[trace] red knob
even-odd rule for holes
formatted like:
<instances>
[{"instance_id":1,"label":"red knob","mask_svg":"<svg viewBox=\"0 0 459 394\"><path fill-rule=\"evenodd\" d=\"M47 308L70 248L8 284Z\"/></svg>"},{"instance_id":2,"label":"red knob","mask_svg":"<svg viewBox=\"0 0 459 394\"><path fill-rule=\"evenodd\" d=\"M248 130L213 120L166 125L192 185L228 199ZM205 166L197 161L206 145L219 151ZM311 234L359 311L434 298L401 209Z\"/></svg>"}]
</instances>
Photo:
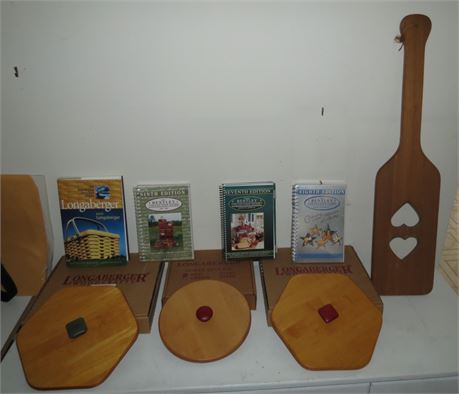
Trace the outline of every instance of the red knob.
<instances>
[{"instance_id":1,"label":"red knob","mask_svg":"<svg viewBox=\"0 0 459 394\"><path fill-rule=\"evenodd\" d=\"M322 318L325 323L329 323L337 318L339 315L335 308L334 308L332 304L327 304L319 308L318 312Z\"/></svg>"},{"instance_id":2,"label":"red knob","mask_svg":"<svg viewBox=\"0 0 459 394\"><path fill-rule=\"evenodd\" d=\"M200 306L196 311L196 317L202 322L206 322L210 320L212 318L213 314L213 310L208 306Z\"/></svg>"}]
</instances>

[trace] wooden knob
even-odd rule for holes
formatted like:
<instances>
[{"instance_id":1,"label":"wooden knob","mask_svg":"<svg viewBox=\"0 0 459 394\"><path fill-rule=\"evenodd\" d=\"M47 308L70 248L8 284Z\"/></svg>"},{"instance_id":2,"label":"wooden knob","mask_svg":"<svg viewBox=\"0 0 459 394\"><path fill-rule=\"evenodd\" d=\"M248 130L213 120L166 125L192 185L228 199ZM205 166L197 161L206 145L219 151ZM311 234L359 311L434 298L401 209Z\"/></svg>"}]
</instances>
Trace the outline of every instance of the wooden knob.
<instances>
[{"instance_id":1,"label":"wooden knob","mask_svg":"<svg viewBox=\"0 0 459 394\"><path fill-rule=\"evenodd\" d=\"M212 318L213 314L213 310L208 306L200 306L196 311L196 317L202 322L206 322L210 320Z\"/></svg>"},{"instance_id":2,"label":"wooden knob","mask_svg":"<svg viewBox=\"0 0 459 394\"><path fill-rule=\"evenodd\" d=\"M329 323L334 320L339 316L338 313L332 304L327 304L318 309L318 312L322 318L325 323Z\"/></svg>"},{"instance_id":3,"label":"wooden knob","mask_svg":"<svg viewBox=\"0 0 459 394\"><path fill-rule=\"evenodd\" d=\"M69 338L73 339L78 337L86 333L87 332L87 328L86 323L83 317L80 317L66 324L66 328L67 332Z\"/></svg>"}]
</instances>

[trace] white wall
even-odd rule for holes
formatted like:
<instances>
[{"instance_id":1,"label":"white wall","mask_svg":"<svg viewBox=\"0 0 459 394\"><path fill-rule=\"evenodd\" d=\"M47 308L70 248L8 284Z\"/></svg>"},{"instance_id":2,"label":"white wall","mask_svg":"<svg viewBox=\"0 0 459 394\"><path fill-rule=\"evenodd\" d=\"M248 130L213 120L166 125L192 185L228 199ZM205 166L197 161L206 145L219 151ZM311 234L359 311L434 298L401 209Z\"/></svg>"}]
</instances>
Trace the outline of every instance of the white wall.
<instances>
[{"instance_id":1,"label":"white wall","mask_svg":"<svg viewBox=\"0 0 459 394\"><path fill-rule=\"evenodd\" d=\"M349 192L346 223L346 242L354 245L369 270L370 266L375 173L398 147L403 53L393 41L402 18L409 13L425 13L431 18L433 26L426 53L422 144L427 155L440 170L442 178L438 247L440 253L457 180L458 72L457 2L127 2L2 2L2 172L45 174L52 215L56 259L63 251L56 185L58 176L125 175L131 251L137 250L132 187L142 182L187 181L192 183L193 223L196 249L220 247L218 184L230 181L274 180L278 187L278 237L280 246L290 246L290 187L293 182L306 179L345 179ZM13 68L18 66L19 78L14 77Z\"/></svg>"}]
</instances>

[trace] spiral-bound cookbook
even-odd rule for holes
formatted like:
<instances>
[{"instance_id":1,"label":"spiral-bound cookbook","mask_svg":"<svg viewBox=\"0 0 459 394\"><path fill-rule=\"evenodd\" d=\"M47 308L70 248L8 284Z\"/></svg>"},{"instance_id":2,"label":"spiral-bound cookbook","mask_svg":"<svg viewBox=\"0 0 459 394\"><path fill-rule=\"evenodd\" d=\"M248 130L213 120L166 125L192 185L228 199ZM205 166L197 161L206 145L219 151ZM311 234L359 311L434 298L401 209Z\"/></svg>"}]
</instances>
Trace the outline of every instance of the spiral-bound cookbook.
<instances>
[{"instance_id":1,"label":"spiral-bound cookbook","mask_svg":"<svg viewBox=\"0 0 459 394\"><path fill-rule=\"evenodd\" d=\"M275 198L275 184L271 182L252 182L248 183L228 183L220 186L220 198L223 252L226 260L252 258L274 258L276 254Z\"/></svg>"},{"instance_id":2,"label":"spiral-bound cookbook","mask_svg":"<svg viewBox=\"0 0 459 394\"><path fill-rule=\"evenodd\" d=\"M158 261L189 260L194 258L191 218L190 189L189 184L160 184L137 185L134 189L134 197L139 255L140 261Z\"/></svg>"},{"instance_id":3,"label":"spiral-bound cookbook","mask_svg":"<svg viewBox=\"0 0 459 394\"><path fill-rule=\"evenodd\" d=\"M344 222L346 187L345 183L305 183L292 185L292 238L291 243L293 262L344 262Z\"/></svg>"}]
</instances>

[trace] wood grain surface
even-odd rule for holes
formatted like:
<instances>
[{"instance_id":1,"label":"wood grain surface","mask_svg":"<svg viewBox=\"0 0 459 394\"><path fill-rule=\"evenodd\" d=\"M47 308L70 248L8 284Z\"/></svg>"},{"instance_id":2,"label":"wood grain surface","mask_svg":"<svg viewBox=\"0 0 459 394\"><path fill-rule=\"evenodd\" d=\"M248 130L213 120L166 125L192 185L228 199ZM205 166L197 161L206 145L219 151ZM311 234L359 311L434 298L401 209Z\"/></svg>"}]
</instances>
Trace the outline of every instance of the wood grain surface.
<instances>
[{"instance_id":1,"label":"wood grain surface","mask_svg":"<svg viewBox=\"0 0 459 394\"><path fill-rule=\"evenodd\" d=\"M42 208L39 191L31 175L1 175L1 261L16 284L18 291L18 295L32 296L37 294L46 280L47 275L49 254L44 215Z\"/></svg>"},{"instance_id":2,"label":"wood grain surface","mask_svg":"<svg viewBox=\"0 0 459 394\"><path fill-rule=\"evenodd\" d=\"M362 368L369 362L372 356L382 323L382 314L378 309L358 287L345 274L302 274L291 277L272 313L272 321L273 327L299 364L305 368L313 370L341 370ZM319 314L319 309L327 304L331 304L338 314L337 318L329 323L325 322Z\"/></svg>"},{"instance_id":3,"label":"wood grain surface","mask_svg":"<svg viewBox=\"0 0 459 394\"><path fill-rule=\"evenodd\" d=\"M404 59L400 145L392 158L381 167L376 176L372 252L372 280L377 291L383 295L427 294L431 291L433 284L440 185L440 175L437 169L425 155L421 147L421 127L425 47L431 28L430 18L423 15L408 15L401 22L400 29L404 52ZM418 223L413 226L403 225L395 227L391 222L392 218L405 203L410 204L419 217ZM415 238L417 242L416 247L401 260L390 248L390 242L396 238L406 239Z\"/></svg>"},{"instance_id":4,"label":"wood grain surface","mask_svg":"<svg viewBox=\"0 0 459 394\"><path fill-rule=\"evenodd\" d=\"M138 330L136 321L121 291L114 286L90 286L86 287L71 287L60 290L49 299L22 327L17 337L17 346L27 381L33 387L39 389L82 388L95 386L105 380L137 338ZM81 317L86 321L87 332L78 338L70 339L67 333L66 324Z\"/></svg>"},{"instance_id":5,"label":"wood grain surface","mask_svg":"<svg viewBox=\"0 0 459 394\"><path fill-rule=\"evenodd\" d=\"M169 299L164 306L159 317L159 330L161 338L167 348L175 355L185 360L199 362L207 362L220 359L235 351L243 342L250 328L251 318L248 304L244 296L232 286L216 280L201 280L189 284L176 291ZM213 312L212 317L207 321L200 321L196 315L197 310L203 306L210 307Z\"/></svg>"}]
</instances>

